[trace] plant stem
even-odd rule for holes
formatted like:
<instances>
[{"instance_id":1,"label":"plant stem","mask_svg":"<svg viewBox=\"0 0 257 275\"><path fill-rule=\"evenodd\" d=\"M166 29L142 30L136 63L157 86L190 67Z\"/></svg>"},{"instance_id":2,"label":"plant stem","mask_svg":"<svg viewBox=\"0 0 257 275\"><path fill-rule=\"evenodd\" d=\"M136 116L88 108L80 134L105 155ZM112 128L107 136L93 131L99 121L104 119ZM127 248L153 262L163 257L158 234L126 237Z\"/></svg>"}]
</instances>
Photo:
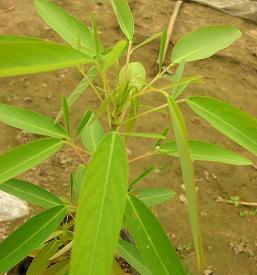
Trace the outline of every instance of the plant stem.
<instances>
[{"instance_id":1,"label":"plant stem","mask_svg":"<svg viewBox=\"0 0 257 275\"><path fill-rule=\"evenodd\" d=\"M241 201L236 202L239 204L237 205L248 206L257 207L257 202L251 202ZM220 203L235 204L229 200L219 198L219 199L216 200L216 202Z\"/></svg>"},{"instance_id":2,"label":"plant stem","mask_svg":"<svg viewBox=\"0 0 257 275\"><path fill-rule=\"evenodd\" d=\"M128 161L128 163L132 163L133 162L147 157L152 156L157 154L158 153L154 152L150 151L152 152L148 152L142 155Z\"/></svg>"}]
</instances>

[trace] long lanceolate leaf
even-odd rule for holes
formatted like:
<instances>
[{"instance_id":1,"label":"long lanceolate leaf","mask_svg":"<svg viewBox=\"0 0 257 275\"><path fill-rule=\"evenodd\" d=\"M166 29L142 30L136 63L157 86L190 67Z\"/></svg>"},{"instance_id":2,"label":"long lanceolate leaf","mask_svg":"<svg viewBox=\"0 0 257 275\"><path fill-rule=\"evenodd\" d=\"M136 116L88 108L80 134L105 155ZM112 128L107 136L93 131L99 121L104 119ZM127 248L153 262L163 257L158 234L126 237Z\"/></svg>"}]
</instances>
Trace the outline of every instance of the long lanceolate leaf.
<instances>
[{"instance_id":1,"label":"long lanceolate leaf","mask_svg":"<svg viewBox=\"0 0 257 275\"><path fill-rule=\"evenodd\" d=\"M54 121L50 118L41 114L25 109L12 106L6 104L0 103L0 121L11 126L24 130L28 132L58 138L64 138L66 135L65 130L59 125L54 123Z\"/></svg>"},{"instance_id":2,"label":"long lanceolate leaf","mask_svg":"<svg viewBox=\"0 0 257 275\"><path fill-rule=\"evenodd\" d=\"M132 41L134 33L134 21L133 16L129 7L127 0L110 0L114 11L115 13L121 29L127 38L128 40Z\"/></svg>"},{"instance_id":3,"label":"long lanceolate leaf","mask_svg":"<svg viewBox=\"0 0 257 275\"><path fill-rule=\"evenodd\" d=\"M6 238L0 245L0 273L6 272L8 271L25 257L33 250L43 243L50 234L56 229L63 219L65 215L67 210L64 206L58 206L45 211L32 218L27 222L20 227L13 233Z\"/></svg>"},{"instance_id":4,"label":"long lanceolate leaf","mask_svg":"<svg viewBox=\"0 0 257 275\"><path fill-rule=\"evenodd\" d=\"M91 275L105 275L110 273L114 254L117 246L120 231L122 223L125 206L128 184L128 163L125 148L120 137L115 133L110 133L104 139L98 147L87 168L83 186L80 193L75 225L75 232L71 263L70 275L84 274Z\"/></svg>"},{"instance_id":5,"label":"long lanceolate leaf","mask_svg":"<svg viewBox=\"0 0 257 275\"><path fill-rule=\"evenodd\" d=\"M180 159L180 163L182 171L183 179L185 186L186 195L188 203L189 216L194 243L195 248L197 257L198 265L201 267L203 264L203 252L201 236L199 218L199 213L197 201L197 196L196 191L194 170L189 147L188 142L187 132L183 116L178 106L172 97L168 96L167 98L169 106L171 117L178 150Z\"/></svg>"},{"instance_id":6,"label":"long lanceolate leaf","mask_svg":"<svg viewBox=\"0 0 257 275\"><path fill-rule=\"evenodd\" d=\"M29 37L13 36L0 36L0 57L1 61L0 66L0 77L14 76L18 75L29 74L44 72L66 68L85 63L92 62L89 58L82 53L66 46L60 44L49 42L44 40L34 39Z\"/></svg>"},{"instance_id":7,"label":"long lanceolate leaf","mask_svg":"<svg viewBox=\"0 0 257 275\"><path fill-rule=\"evenodd\" d=\"M130 231L140 253L143 257L149 269L153 275L179 275L186 274L175 250L171 244L166 234L157 220L149 208L142 202L133 196L129 196L128 198L125 215Z\"/></svg>"},{"instance_id":8,"label":"long lanceolate leaf","mask_svg":"<svg viewBox=\"0 0 257 275\"><path fill-rule=\"evenodd\" d=\"M50 208L58 206L63 204L61 200L57 197L51 193L41 187L28 182L16 179L11 179L1 184L0 185L0 190L2 190L10 194L18 197L21 199L36 205L46 208Z\"/></svg>"},{"instance_id":9,"label":"long lanceolate leaf","mask_svg":"<svg viewBox=\"0 0 257 275\"><path fill-rule=\"evenodd\" d=\"M207 58L213 55L217 52L229 46L237 39L241 36L241 32L237 29L233 27L229 26L209 26L207 27L200 28L186 35L180 39L173 50L171 59L173 63L190 62L196 60Z\"/></svg>"},{"instance_id":10,"label":"long lanceolate leaf","mask_svg":"<svg viewBox=\"0 0 257 275\"><path fill-rule=\"evenodd\" d=\"M43 139L35 141L29 143L18 147L0 156L0 184L9 179L14 177L39 164L45 160L61 148L63 144L63 141L56 139Z\"/></svg>"},{"instance_id":11,"label":"long lanceolate leaf","mask_svg":"<svg viewBox=\"0 0 257 275\"><path fill-rule=\"evenodd\" d=\"M190 97L186 99L186 102L194 112L195 112L210 123L214 127L231 139L257 156L257 119L251 116L247 113L240 110L220 100L207 97Z\"/></svg>"},{"instance_id":12,"label":"long lanceolate leaf","mask_svg":"<svg viewBox=\"0 0 257 275\"><path fill-rule=\"evenodd\" d=\"M70 15L61 8L54 4L46 0L34 0L35 6L38 13L47 24L53 29L68 43L74 48L83 52L89 56L93 56L95 53L95 47L94 40L88 27L87 27L77 19Z\"/></svg>"},{"instance_id":13,"label":"long lanceolate leaf","mask_svg":"<svg viewBox=\"0 0 257 275\"><path fill-rule=\"evenodd\" d=\"M229 164L238 165L252 165L252 162L244 157L232 151L226 149L215 144L199 141L193 140L189 140L189 147L191 154L192 159L195 160L207 161L218 162ZM179 157L179 154L176 142L172 141L159 145L158 152L176 157Z\"/></svg>"}]
</instances>

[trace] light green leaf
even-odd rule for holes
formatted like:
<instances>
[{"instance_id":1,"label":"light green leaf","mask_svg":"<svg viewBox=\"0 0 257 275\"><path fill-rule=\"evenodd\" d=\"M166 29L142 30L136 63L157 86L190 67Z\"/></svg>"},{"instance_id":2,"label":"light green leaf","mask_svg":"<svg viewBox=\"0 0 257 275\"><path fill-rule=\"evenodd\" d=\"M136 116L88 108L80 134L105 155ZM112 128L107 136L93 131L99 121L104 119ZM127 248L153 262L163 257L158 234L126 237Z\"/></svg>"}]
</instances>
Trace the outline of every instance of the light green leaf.
<instances>
[{"instance_id":1,"label":"light green leaf","mask_svg":"<svg viewBox=\"0 0 257 275\"><path fill-rule=\"evenodd\" d=\"M118 262L114 259L113 262L112 268L111 275L125 275L125 274L121 268Z\"/></svg>"},{"instance_id":2,"label":"light green leaf","mask_svg":"<svg viewBox=\"0 0 257 275\"><path fill-rule=\"evenodd\" d=\"M35 141L29 143L18 147L7 152L0 156L0 184L9 179L14 177L39 164L45 160L61 148L63 144L62 140L54 139L44 139Z\"/></svg>"},{"instance_id":3,"label":"light green leaf","mask_svg":"<svg viewBox=\"0 0 257 275\"><path fill-rule=\"evenodd\" d=\"M133 195L134 195L143 202L146 206L151 207L161 204L169 200L175 196L176 194L173 190L166 188L142 188L144 189L139 189L133 190Z\"/></svg>"},{"instance_id":4,"label":"light green leaf","mask_svg":"<svg viewBox=\"0 0 257 275\"><path fill-rule=\"evenodd\" d=\"M167 29L166 27L162 33L160 44L159 55L158 59L159 65L159 71L163 70L162 69L163 64L165 57L164 53L165 49L166 42L167 38Z\"/></svg>"},{"instance_id":5,"label":"light green leaf","mask_svg":"<svg viewBox=\"0 0 257 275\"><path fill-rule=\"evenodd\" d=\"M84 115L80 123L76 132L76 135L78 135L84 128L89 122L93 114L92 111L87 111Z\"/></svg>"},{"instance_id":6,"label":"light green leaf","mask_svg":"<svg viewBox=\"0 0 257 275\"><path fill-rule=\"evenodd\" d=\"M150 209L142 202L138 199L130 195L128 198L125 215L130 231L138 249L143 257L148 267L153 275L166 275L164 274L175 275L186 274L184 270L180 260L175 250L171 244L166 234L158 221L152 213Z\"/></svg>"},{"instance_id":7,"label":"light green leaf","mask_svg":"<svg viewBox=\"0 0 257 275\"><path fill-rule=\"evenodd\" d=\"M4 191L19 198L35 205L42 206L40 207L46 208L50 208L62 205L63 203L60 199L45 189L41 187L28 182L16 179L11 179L1 184L0 185L0 190Z\"/></svg>"},{"instance_id":8,"label":"light green leaf","mask_svg":"<svg viewBox=\"0 0 257 275\"><path fill-rule=\"evenodd\" d=\"M257 119L251 116L247 113L240 110L236 108L231 105L219 100L208 97L189 97L186 102L194 112L195 112L206 120L214 127L228 137L240 145L254 154L257 155Z\"/></svg>"},{"instance_id":9,"label":"light green leaf","mask_svg":"<svg viewBox=\"0 0 257 275\"><path fill-rule=\"evenodd\" d=\"M252 162L244 157L232 151L226 149L215 144L212 144L200 141L196 141L190 140L189 143L189 147L191 154L192 160L210 161L236 165L252 165ZM161 153L171 155L177 157L179 156L177 146L175 141L171 141L161 145L159 149L157 150Z\"/></svg>"},{"instance_id":10,"label":"light green leaf","mask_svg":"<svg viewBox=\"0 0 257 275\"><path fill-rule=\"evenodd\" d=\"M117 249L117 253L129 263L132 267L136 269L136 271L140 273L141 274L147 275L151 275L151 273L149 269L148 269L142 256L136 247L136 246L126 241L121 239L118 244Z\"/></svg>"},{"instance_id":11,"label":"light green leaf","mask_svg":"<svg viewBox=\"0 0 257 275\"><path fill-rule=\"evenodd\" d=\"M121 40L116 43L110 52L107 56L103 66L103 72L106 72L116 61L121 55L124 51L127 46L127 41L123 40Z\"/></svg>"},{"instance_id":12,"label":"light green leaf","mask_svg":"<svg viewBox=\"0 0 257 275\"><path fill-rule=\"evenodd\" d=\"M42 40L16 36L0 36L0 56L1 60L0 67L0 77L15 76L17 75L30 74L55 70L66 68L85 63L92 62L89 58L80 52L60 44L50 42Z\"/></svg>"},{"instance_id":13,"label":"light green leaf","mask_svg":"<svg viewBox=\"0 0 257 275\"><path fill-rule=\"evenodd\" d=\"M50 263L49 260L58 250L58 249L60 242L56 240L52 240L54 241L51 241L44 246L34 258L28 269L26 273L26 275L38 275L45 271Z\"/></svg>"},{"instance_id":14,"label":"light green leaf","mask_svg":"<svg viewBox=\"0 0 257 275\"><path fill-rule=\"evenodd\" d=\"M59 125L54 123L52 119L39 113L34 112L29 110L1 103L0 104L0 121L13 127L24 130L31 133L53 137L60 138L64 138L66 135L65 130Z\"/></svg>"},{"instance_id":15,"label":"light green leaf","mask_svg":"<svg viewBox=\"0 0 257 275\"><path fill-rule=\"evenodd\" d=\"M127 136L140 137L144 138L159 139L165 139L165 136L161 135L162 134L150 133L134 132L125 133L121 132L119 132L119 134Z\"/></svg>"},{"instance_id":16,"label":"light green leaf","mask_svg":"<svg viewBox=\"0 0 257 275\"><path fill-rule=\"evenodd\" d=\"M122 88L125 85L127 85L127 81L125 80L129 80L129 84L130 86L134 86L139 92L145 83L146 77L146 72L144 66L139 62L132 62L128 64L127 72L127 76L126 73L126 65L125 67L124 65L120 71L119 78L119 83Z\"/></svg>"},{"instance_id":17,"label":"light green leaf","mask_svg":"<svg viewBox=\"0 0 257 275\"><path fill-rule=\"evenodd\" d=\"M110 273L115 250L117 246L120 231L122 224L128 185L128 163L125 148L120 137L115 133L109 133L104 139L98 147L87 168L83 186L80 194L75 224L75 232L71 263L70 275L84 274L91 275L105 275Z\"/></svg>"},{"instance_id":18,"label":"light green leaf","mask_svg":"<svg viewBox=\"0 0 257 275\"><path fill-rule=\"evenodd\" d=\"M66 132L69 137L70 134L70 122L69 109L66 97L62 96L62 107L64 119L65 124Z\"/></svg>"},{"instance_id":19,"label":"light green leaf","mask_svg":"<svg viewBox=\"0 0 257 275\"><path fill-rule=\"evenodd\" d=\"M22 260L32 251L40 246L45 240L59 225L62 221L66 213L67 209L63 206L59 206L47 210L35 216L28 221L11 234L4 240L0 244L0 273L7 272L14 266Z\"/></svg>"},{"instance_id":20,"label":"light green leaf","mask_svg":"<svg viewBox=\"0 0 257 275\"><path fill-rule=\"evenodd\" d=\"M162 36L162 32L160 32L155 34L154 34L149 37L139 44L134 47L133 50L134 51L139 48L144 46L145 45L158 38Z\"/></svg>"},{"instance_id":21,"label":"light green leaf","mask_svg":"<svg viewBox=\"0 0 257 275\"><path fill-rule=\"evenodd\" d=\"M179 82L182 78L184 71L186 63L185 62L181 62L178 66L175 74L173 79L173 83ZM190 83L186 83L181 85L180 85L173 88L172 95L175 100L183 91L188 85Z\"/></svg>"},{"instance_id":22,"label":"light green leaf","mask_svg":"<svg viewBox=\"0 0 257 275\"><path fill-rule=\"evenodd\" d=\"M97 118L95 121L91 123L89 122L83 129L80 134L82 142L86 150L91 154L93 154L97 148L97 147L102 140L104 136L105 135L104 130L99 120ZM91 121L95 118L92 115L90 121Z\"/></svg>"},{"instance_id":23,"label":"light green leaf","mask_svg":"<svg viewBox=\"0 0 257 275\"><path fill-rule=\"evenodd\" d=\"M44 275L67 275L68 273L69 268L69 264L70 260L69 259L65 259L52 265L43 273L41 274Z\"/></svg>"},{"instance_id":24,"label":"light green leaf","mask_svg":"<svg viewBox=\"0 0 257 275\"><path fill-rule=\"evenodd\" d=\"M129 41L131 41L133 40L134 30L134 21L133 16L129 7L127 0L111 0L111 2L113 9L115 13L121 29Z\"/></svg>"},{"instance_id":25,"label":"light green leaf","mask_svg":"<svg viewBox=\"0 0 257 275\"><path fill-rule=\"evenodd\" d=\"M81 191L82 186L83 186L86 169L86 166L82 164L80 164L77 168L75 173L74 180L74 186L76 201L78 201L79 195Z\"/></svg>"},{"instance_id":26,"label":"light green leaf","mask_svg":"<svg viewBox=\"0 0 257 275\"><path fill-rule=\"evenodd\" d=\"M241 36L241 32L237 29L233 27L229 26L209 26L207 27L200 28L186 35L178 41L173 50L171 59L173 63L190 62L196 60L207 58L213 55L219 51L229 46L236 40Z\"/></svg>"},{"instance_id":27,"label":"light green leaf","mask_svg":"<svg viewBox=\"0 0 257 275\"><path fill-rule=\"evenodd\" d=\"M46 0L34 0L35 6L38 13L47 24L53 29L69 44L74 48L81 51L87 55L93 57L95 54L95 44L89 28L87 27L81 22L56 5Z\"/></svg>"},{"instance_id":28,"label":"light green leaf","mask_svg":"<svg viewBox=\"0 0 257 275\"><path fill-rule=\"evenodd\" d=\"M194 169L189 147L188 142L188 136L183 116L178 106L172 97L168 96L167 98L169 106L172 123L178 149L179 156L185 190L188 203L189 219L190 221L192 234L197 258L198 266L202 268L203 262L203 251L201 234L200 229L199 214L197 198L196 190Z\"/></svg>"},{"instance_id":29,"label":"light green leaf","mask_svg":"<svg viewBox=\"0 0 257 275\"><path fill-rule=\"evenodd\" d=\"M96 77L97 72L95 67L92 67L88 72L85 78L81 80L77 87L74 90L67 99L68 104L69 108L82 96L90 85L90 82L94 81L94 80ZM55 123L59 121L63 114L63 110L61 109L58 114L55 120Z\"/></svg>"}]
</instances>

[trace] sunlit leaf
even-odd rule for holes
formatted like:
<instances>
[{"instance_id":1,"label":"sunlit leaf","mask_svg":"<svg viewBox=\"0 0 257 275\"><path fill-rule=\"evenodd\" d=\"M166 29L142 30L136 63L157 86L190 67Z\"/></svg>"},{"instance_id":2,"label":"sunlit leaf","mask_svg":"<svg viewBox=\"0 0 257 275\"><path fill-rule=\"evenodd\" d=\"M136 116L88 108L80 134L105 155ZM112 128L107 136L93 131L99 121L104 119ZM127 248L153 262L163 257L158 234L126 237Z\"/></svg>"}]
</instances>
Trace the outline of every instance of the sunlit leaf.
<instances>
[{"instance_id":1,"label":"sunlit leaf","mask_svg":"<svg viewBox=\"0 0 257 275\"><path fill-rule=\"evenodd\" d=\"M138 198L146 205L149 207L155 206L163 203L169 200L175 196L176 194L173 190L166 188L143 188L141 189L137 189L133 191L133 195L134 195Z\"/></svg>"},{"instance_id":2,"label":"sunlit leaf","mask_svg":"<svg viewBox=\"0 0 257 275\"><path fill-rule=\"evenodd\" d=\"M1 103L0 104L0 121L13 127L24 130L28 132L43 135L59 138L64 138L66 135L65 130L59 125L54 123L52 119L39 113L34 112L30 110L25 109Z\"/></svg>"},{"instance_id":3,"label":"sunlit leaf","mask_svg":"<svg viewBox=\"0 0 257 275\"><path fill-rule=\"evenodd\" d=\"M76 201L78 201L79 195L81 191L81 187L83 186L86 169L86 166L82 164L80 164L77 168L75 173L74 180L74 186Z\"/></svg>"},{"instance_id":4,"label":"sunlit leaf","mask_svg":"<svg viewBox=\"0 0 257 275\"><path fill-rule=\"evenodd\" d=\"M215 128L234 141L254 154L257 155L257 119L253 117L247 113L236 108L231 105L224 102L220 100L207 97L189 97L186 102L192 110L209 122Z\"/></svg>"},{"instance_id":5,"label":"sunlit leaf","mask_svg":"<svg viewBox=\"0 0 257 275\"><path fill-rule=\"evenodd\" d=\"M4 191L19 198L35 205L42 206L40 207L46 208L50 208L58 206L63 204L63 202L57 197L53 194L49 192L45 189L41 187L28 182L16 179L11 179L7 181L0 184L0 190Z\"/></svg>"},{"instance_id":6,"label":"sunlit leaf","mask_svg":"<svg viewBox=\"0 0 257 275\"><path fill-rule=\"evenodd\" d=\"M168 96L167 98L175 137L178 149L179 156L185 190L188 203L189 219L190 221L192 234L197 258L198 265L200 268L203 264L203 251L201 234L200 229L199 214L197 198L196 190L194 169L192 161L189 147L188 142L188 136L183 116L178 106L172 97Z\"/></svg>"},{"instance_id":7,"label":"sunlit leaf","mask_svg":"<svg viewBox=\"0 0 257 275\"><path fill-rule=\"evenodd\" d=\"M76 132L76 135L78 135L84 128L89 122L93 114L93 112L91 111L87 111L84 115L80 123Z\"/></svg>"},{"instance_id":8,"label":"sunlit leaf","mask_svg":"<svg viewBox=\"0 0 257 275\"><path fill-rule=\"evenodd\" d=\"M61 148L63 144L62 140L54 139L43 139L41 140L34 141L24 145L20 146L5 153L0 156L0 184L9 179L14 177L39 164L45 160Z\"/></svg>"},{"instance_id":9,"label":"sunlit leaf","mask_svg":"<svg viewBox=\"0 0 257 275\"><path fill-rule=\"evenodd\" d=\"M47 24L53 29L68 43L74 48L81 51L85 53L89 56L95 55L95 44L89 28L87 27L81 22L56 5L46 0L34 0L35 6L38 13Z\"/></svg>"},{"instance_id":10,"label":"sunlit leaf","mask_svg":"<svg viewBox=\"0 0 257 275\"><path fill-rule=\"evenodd\" d=\"M127 0L111 0L111 2L113 9L115 13L121 29L127 38L127 39L131 41L133 40L134 30L134 21L133 16L129 7Z\"/></svg>"},{"instance_id":11,"label":"sunlit leaf","mask_svg":"<svg viewBox=\"0 0 257 275\"><path fill-rule=\"evenodd\" d=\"M239 165L252 165L252 162L244 157L232 151L226 149L215 144L212 144L200 141L194 141L190 140L189 143L189 147L191 154L191 156L193 160L209 161L219 162L228 164ZM171 141L161 145L158 151L165 154L171 155L177 157L179 156L177 146L175 141Z\"/></svg>"},{"instance_id":12,"label":"sunlit leaf","mask_svg":"<svg viewBox=\"0 0 257 275\"><path fill-rule=\"evenodd\" d=\"M168 274L180 275L181 274L186 274L184 270L181 262L175 250L171 244L166 234L157 220L149 208L142 202L138 199L130 195L127 202L126 213L125 211L126 220L129 226L130 231L138 249L143 257L148 267L153 275Z\"/></svg>"},{"instance_id":13,"label":"sunlit leaf","mask_svg":"<svg viewBox=\"0 0 257 275\"><path fill-rule=\"evenodd\" d=\"M236 40L241 36L241 32L237 29L233 27L229 26L208 26L206 27L200 28L186 35L178 41L173 50L171 59L173 63L190 62L196 60L207 58L213 55L219 51L229 46Z\"/></svg>"},{"instance_id":14,"label":"sunlit leaf","mask_svg":"<svg viewBox=\"0 0 257 275\"><path fill-rule=\"evenodd\" d=\"M59 206L47 210L35 216L28 221L11 234L4 240L0 244L0 273L7 272L14 266L26 257L31 251L35 249L44 242L47 237L56 229L63 219L65 215L67 210L64 206Z\"/></svg>"},{"instance_id":15,"label":"sunlit leaf","mask_svg":"<svg viewBox=\"0 0 257 275\"><path fill-rule=\"evenodd\" d=\"M173 83L175 83L181 80L183 75L186 63L185 62L181 62L178 66L175 74L173 79ZM172 95L175 100L183 91L188 85L188 83L186 83L181 85L180 85L173 88Z\"/></svg>"},{"instance_id":16,"label":"sunlit leaf","mask_svg":"<svg viewBox=\"0 0 257 275\"><path fill-rule=\"evenodd\" d=\"M0 56L1 60L0 67L0 77L15 76L17 75L30 74L55 70L66 68L85 63L92 62L89 58L80 52L63 45L42 40L19 36L0 36Z\"/></svg>"},{"instance_id":17,"label":"sunlit leaf","mask_svg":"<svg viewBox=\"0 0 257 275\"><path fill-rule=\"evenodd\" d=\"M69 109L66 97L63 96L62 99L62 107L64 119L67 134L69 137L70 131L70 122Z\"/></svg>"},{"instance_id":18,"label":"sunlit leaf","mask_svg":"<svg viewBox=\"0 0 257 275\"><path fill-rule=\"evenodd\" d=\"M113 259L117 245L120 231L122 224L126 200L128 184L128 163L125 148L120 137L115 133L109 133L103 140L98 147L87 168L83 186L80 193L75 225L75 232L71 263L70 275L85 274L92 274L103 275L110 274Z\"/></svg>"}]
</instances>

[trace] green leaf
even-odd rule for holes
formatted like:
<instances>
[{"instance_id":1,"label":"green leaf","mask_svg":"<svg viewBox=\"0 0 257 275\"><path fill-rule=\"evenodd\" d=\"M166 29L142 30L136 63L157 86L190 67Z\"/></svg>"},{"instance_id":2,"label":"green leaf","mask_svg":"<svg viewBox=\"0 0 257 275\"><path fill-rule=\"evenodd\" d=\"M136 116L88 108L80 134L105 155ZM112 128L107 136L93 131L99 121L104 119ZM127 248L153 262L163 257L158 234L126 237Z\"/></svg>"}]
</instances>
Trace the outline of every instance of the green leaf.
<instances>
[{"instance_id":1,"label":"green leaf","mask_svg":"<svg viewBox=\"0 0 257 275\"><path fill-rule=\"evenodd\" d=\"M138 113L139 107L139 97L135 97L131 99L130 108L127 119L129 120L125 125L125 130L126 132L130 132L133 131L134 128L136 123L136 117Z\"/></svg>"},{"instance_id":2,"label":"green leaf","mask_svg":"<svg viewBox=\"0 0 257 275\"><path fill-rule=\"evenodd\" d=\"M128 64L127 73L127 77L126 74L126 66L123 66L121 70L120 69L119 79L119 83L122 88L125 85L127 85L127 81L125 80L129 80L129 82L130 86L134 86L136 89L140 91L145 83L146 77L146 72L144 66L139 62L132 62Z\"/></svg>"},{"instance_id":3,"label":"green leaf","mask_svg":"<svg viewBox=\"0 0 257 275\"><path fill-rule=\"evenodd\" d=\"M252 165L252 162L244 157L232 151L226 149L215 144L206 143L206 142L190 140L189 143L189 147L191 154L192 160L210 161L236 165ZM159 149L157 150L161 153L171 155L177 157L179 156L177 146L175 141L172 141L161 145Z\"/></svg>"},{"instance_id":4,"label":"green leaf","mask_svg":"<svg viewBox=\"0 0 257 275\"><path fill-rule=\"evenodd\" d=\"M0 77L14 76L18 75L39 73L40 72L44 72L66 68L85 63L92 62L89 58L80 52L60 44L50 42L42 40L16 36L0 36L0 56L1 60L0 67Z\"/></svg>"},{"instance_id":5,"label":"green leaf","mask_svg":"<svg viewBox=\"0 0 257 275\"><path fill-rule=\"evenodd\" d=\"M95 80L97 74L96 69L95 67L92 67L88 72L85 78L81 80L79 84L78 85L67 99L68 104L69 108L81 97L90 85L90 82L94 81L94 78ZM59 121L63 114L63 110L61 109L58 114L55 120L55 123Z\"/></svg>"},{"instance_id":6,"label":"green leaf","mask_svg":"<svg viewBox=\"0 0 257 275\"><path fill-rule=\"evenodd\" d=\"M173 79L173 83L179 82L182 78L184 71L186 63L184 62L182 62L179 64ZM180 85L173 88L172 95L175 100L183 91L188 85L190 83L186 83L181 85Z\"/></svg>"},{"instance_id":7,"label":"green leaf","mask_svg":"<svg viewBox=\"0 0 257 275\"><path fill-rule=\"evenodd\" d=\"M81 22L56 5L46 0L34 0L35 6L38 13L47 24L53 29L69 44L74 48L81 51L87 55L93 57L95 54L95 44L89 28L87 27Z\"/></svg>"},{"instance_id":8,"label":"green leaf","mask_svg":"<svg viewBox=\"0 0 257 275\"><path fill-rule=\"evenodd\" d=\"M173 190L166 188L146 188L142 189L137 189L133 191L133 194L141 200L146 206L150 207L158 205L163 203L169 200L175 196L176 194Z\"/></svg>"},{"instance_id":9,"label":"green leaf","mask_svg":"<svg viewBox=\"0 0 257 275\"><path fill-rule=\"evenodd\" d=\"M150 133L134 132L125 133L121 132L119 132L119 134L127 136L140 137L144 138L159 139L165 139L165 136L161 135L162 134Z\"/></svg>"},{"instance_id":10,"label":"green leaf","mask_svg":"<svg viewBox=\"0 0 257 275\"><path fill-rule=\"evenodd\" d=\"M52 240L54 241L51 241L44 246L34 258L28 269L26 273L26 275L38 275L45 271L50 263L49 260L58 250L58 249L60 242L56 240Z\"/></svg>"},{"instance_id":11,"label":"green leaf","mask_svg":"<svg viewBox=\"0 0 257 275\"><path fill-rule=\"evenodd\" d=\"M115 133L109 133L101 143L92 158L87 168L83 186L80 194L75 224L75 232L71 263L70 275L87 274L105 275L110 273L115 250L117 246L120 231L122 224L128 185L128 163L125 148L120 137Z\"/></svg>"},{"instance_id":12,"label":"green leaf","mask_svg":"<svg viewBox=\"0 0 257 275\"><path fill-rule=\"evenodd\" d=\"M128 44L126 40L121 40L116 43L110 52L107 56L103 66L103 72L106 72L116 61L121 55L124 51Z\"/></svg>"},{"instance_id":13,"label":"green leaf","mask_svg":"<svg viewBox=\"0 0 257 275\"><path fill-rule=\"evenodd\" d=\"M183 116L178 106L172 97L168 96L167 98L169 106L172 123L178 149L179 156L182 173L188 205L189 217L194 244L195 249L197 258L198 266L202 268L203 262L203 251L201 234L200 230L199 213L197 201L197 197L196 190L194 169L189 147L188 140L188 136Z\"/></svg>"},{"instance_id":14,"label":"green leaf","mask_svg":"<svg viewBox=\"0 0 257 275\"><path fill-rule=\"evenodd\" d=\"M0 185L0 190L4 191L19 198L35 205L42 206L40 207L46 208L50 208L62 205L63 203L60 199L45 189L41 187L28 182L16 179L11 179L1 184Z\"/></svg>"},{"instance_id":15,"label":"green leaf","mask_svg":"<svg viewBox=\"0 0 257 275\"><path fill-rule=\"evenodd\" d=\"M160 32L155 34L154 34L149 37L139 44L134 47L133 50L134 51L139 48L144 46L145 45L158 38L162 36L162 32Z\"/></svg>"},{"instance_id":16,"label":"green leaf","mask_svg":"<svg viewBox=\"0 0 257 275\"><path fill-rule=\"evenodd\" d=\"M130 231L138 249L143 257L148 267L153 275L158 275L173 274L175 275L186 274L184 270L180 260L175 250L171 244L166 234L158 221L152 213L150 209L142 202L138 199L130 195L128 198L125 215Z\"/></svg>"},{"instance_id":17,"label":"green leaf","mask_svg":"<svg viewBox=\"0 0 257 275\"><path fill-rule=\"evenodd\" d=\"M86 166L82 164L80 164L77 168L75 173L74 180L74 186L76 201L78 201L79 195L81 191L82 186L83 186L86 169Z\"/></svg>"},{"instance_id":18,"label":"green leaf","mask_svg":"<svg viewBox=\"0 0 257 275\"><path fill-rule=\"evenodd\" d=\"M32 251L40 246L45 240L59 225L62 221L66 213L67 209L63 206L59 206L47 210L35 216L28 221L11 234L4 240L0 244L0 273L7 272L14 266L27 256Z\"/></svg>"},{"instance_id":19,"label":"green leaf","mask_svg":"<svg viewBox=\"0 0 257 275\"><path fill-rule=\"evenodd\" d=\"M70 134L70 122L69 109L66 97L62 96L62 107L63 113L65 124L66 132L69 137Z\"/></svg>"},{"instance_id":20,"label":"green leaf","mask_svg":"<svg viewBox=\"0 0 257 275\"><path fill-rule=\"evenodd\" d=\"M0 121L13 127L21 129L31 133L53 137L60 138L64 138L66 135L65 130L59 125L54 123L54 121L50 118L41 114L25 109L1 103L0 104Z\"/></svg>"},{"instance_id":21,"label":"green leaf","mask_svg":"<svg viewBox=\"0 0 257 275\"><path fill-rule=\"evenodd\" d=\"M94 118L95 117L91 116L90 122L85 126L81 132L81 139L84 146L87 151L91 154L93 154L97 148L97 147L102 140L104 136L105 135L104 130L99 120L97 118L94 122L90 123Z\"/></svg>"},{"instance_id":22,"label":"green leaf","mask_svg":"<svg viewBox=\"0 0 257 275\"><path fill-rule=\"evenodd\" d=\"M155 170L155 167L150 167L148 168L142 173L129 185L129 189L130 189L135 185L144 179L144 178Z\"/></svg>"},{"instance_id":23,"label":"green leaf","mask_svg":"<svg viewBox=\"0 0 257 275\"><path fill-rule=\"evenodd\" d=\"M254 154L257 155L257 119L251 116L247 113L240 110L236 108L231 105L219 100L208 97L189 97L186 102L194 112L195 112L206 120L214 127L228 137L240 145Z\"/></svg>"},{"instance_id":24,"label":"green leaf","mask_svg":"<svg viewBox=\"0 0 257 275\"><path fill-rule=\"evenodd\" d=\"M151 273L149 269L148 269L142 256L136 247L136 246L126 241L121 239L118 244L117 249L117 253L129 263L132 267L136 269L136 271L140 273L141 274L147 275L151 275Z\"/></svg>"},{"instance_id":25,"label":"green leaf","mask_svg":"<svg viewBox=\"0 0 257 275\"><path fill-rule=\"evenodd\" d=\"M159 71L161 71L165 57L164 53L167 37L167 29L166 27L162 33L160 44L159 55L158 59L159 65Z\"/></svg>"},{"instance_id":26,"label":"green leaf","mask_svg":"<svg viewBox=\"0 0 257 275\"><path fill-rule=\"evenodd\" d=\"M113 9L115 13L121 29L129 41L131 41L133 40L134 30L134 21L133 16L129 7L127 0L111 0L111 2Z\"/></svg>"},{"instance_id":27,"label":"green leaf","mask_svg":"<svg viewBox=\"0 0 257 275\"><path fill-rule=\"evenodd\" d=\"M171 59L173 63L190 62L196 60L207 58L213 55L219 51L229 46L236 40L241 36L241 32L237 29L233 27L229 26L209 26L207 27L200 28L186 35L178 41L173 50Z\"/></svg>"},{"instance_id":28,"label":"green leaf","mask_svg":"<svg viewBox=\"0 0 257 275\"><path fill-rule=\"evenodd\" d=\"M42 275L67 275L68 273L69 268L69 264L70 260L69 259L65 259L52 265L44 272L43 271Z\"/></svg>"},{"instance_id":29,"label":"green leaf","mask_svg":"<svg viewBox=\"0 0 257 275\"><path fill-rule=\"evenodd\" d=\"M93 112L91 111L87 111L84 115L80 123L76 132L76 136L80 133L89 122L93 114Z\"/></svg>"},{"instance_id":30,"label":"green leaf","mask_svg":"<svg viewBox=\"0 0 257 275\"><path fill-rule=\"evenodd\" d=\"M29 143L18 147L7 152L0 156L0 184L9 179L14 177L39 164L45 160L61 148L63 144L62 140L54 139L44 139L35 141Z\"/></svg>"}]
</instances>

